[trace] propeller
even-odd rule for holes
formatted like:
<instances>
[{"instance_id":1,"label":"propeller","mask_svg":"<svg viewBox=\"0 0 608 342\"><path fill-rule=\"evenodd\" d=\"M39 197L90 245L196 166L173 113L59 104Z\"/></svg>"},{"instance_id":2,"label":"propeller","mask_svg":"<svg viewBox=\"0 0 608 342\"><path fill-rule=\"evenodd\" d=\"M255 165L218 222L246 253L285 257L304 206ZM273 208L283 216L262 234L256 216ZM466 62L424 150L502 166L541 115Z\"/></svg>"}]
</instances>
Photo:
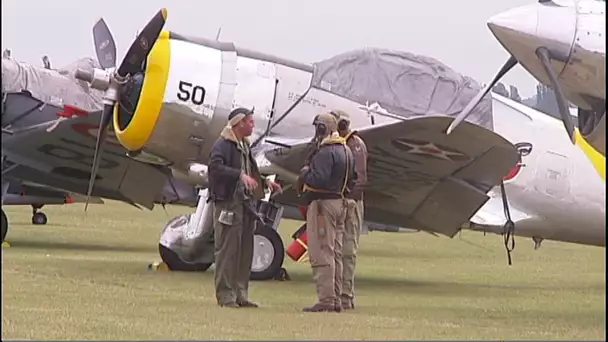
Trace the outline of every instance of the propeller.
<instances>
[{"instance_id":1,"label":"propeller","mask_svg":"<svg viewBox=\"0 0 608 342\"><path fill-rule=\"evenodd\" d=\"M503 76L516 65L518 62L512 55L505 63L496 75L492 81L488 84L470 101L456 118L452 122L447 129L446 134L450 134L459 124L467 118L475 107Z\"/></svg>"},{"instance_id":2,"label":"propeller","mask_svg":"<svg viewBox=\"0 0 608 342\"><path fill-rule=\"evenodd\" d=\"M113 68L116 64L116 47L115 42L109 29L102 17L94 26L93 29L93 35L96 52L97 57L100 64L103 69Z\"/></svg>"},{"instance_id":3,"label":"propeller","mask_svg":"<svg viewBox=\"0 0 608 342\"><path fill-rule=\"evenodd\" d=\"M551 64L551 59L561 60L558 58L552 58L550 50L543 46L534 51L540 63L543 67L556 94L556 100L562 121L572 143L576 143L575 130L575 125L568 108L567 102L562 89L558 81L558 77ZM446 131L446 134L450 134L461 122L465 120L472 110L481 100L508 71L518 63L512 55L503 66L491 83L485 87L473 98L456 118L452 122Z\"/></svg>"},{"instance_id":4,"label":"propeller","mask_svg":"<svg viewBox=\"0 0 608 342\"><path fill-rule=\"evenodd\" d=\"M551 83L556 96L556 100L562 121L572 143L576 144L575 130L575 126L572 118L562 89L560 85L556 74L550 63L551 57L550 51L545 47L541 47L536 50L536 54L544 68Z\"/></svg>"},{"instance_id":5,"label":"propeller","mask_svg":"<svg viewBox=\"0 0 608 342\"><path fill-rule=\"evenodd\" d=\"M556 99L561 118L571 141L576 144L575 129L575 125L568 109L567 101L562 89L558 81L558 77L554 69L551 64L551 60L560 61L566 63L568 59L557 53L553 53L548 47L541 45L534 52L539 62L545 70L552 87L556 95ZM504 65L492 81L473 98L456 118L452 122L446 130L446 134L450 134L456 127L470 115L471 111L494 86L500 79L505 74L514 66L519 62L512 56L511 56ZM560 6L551 0L537 0L539 4L554 6Z\"/></svg>"},{"instance_id":6,"label":"propeller","mask_svg":"<svg viewBox=\"0 0 608 342\"><path fill-rule=\"evenodd\" d=\"M138 72L143 72L143 66L152 47L160 35L167 19L167 10L163 8L153 17L138 35L128 50L118 69L115 69L116 63L116 46L110 30L102 18L93 26L93 36L97 58L103 70L96 69L91 73L84 70L78 70L76 74L77 78L90 82L92 87L106 91L103 98L104 104L97 137L90 180L88 186L85 208L86 213L88 204L97 175L106 137L108 133L108 127L111 121L114 105L120 97L121 88L129 81L129 77Z\"/></svg>"}]
</instances>

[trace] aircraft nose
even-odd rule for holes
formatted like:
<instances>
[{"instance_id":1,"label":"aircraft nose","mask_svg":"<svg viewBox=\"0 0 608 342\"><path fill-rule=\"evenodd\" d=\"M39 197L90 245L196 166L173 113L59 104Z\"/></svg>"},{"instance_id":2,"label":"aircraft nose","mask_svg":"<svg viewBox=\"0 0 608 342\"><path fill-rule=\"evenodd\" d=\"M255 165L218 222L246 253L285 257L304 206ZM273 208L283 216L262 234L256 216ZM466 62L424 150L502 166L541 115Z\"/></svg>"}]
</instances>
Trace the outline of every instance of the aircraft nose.
<instances>
[{"instance_id":1,"label":"aircraft nose","mask_svg":"<svg viewBox=\"0 0 608 342\"><path fill-rule=\"evenodd\" d=\"M523 6L497 14L489 19L487 23L490 29L498 39L509 36L532 37L537 35L538 13L539 15L538 6Z\"/></svg>"},{"instance_id":2,"label":"aircraft nose","mask_svg":"<svg viewBox=\"0 0 608 342\"><path fill-rule=\"evenodd\" d=\"M554 58L566 62L569 58L575 35L576 27L576 11L574 7L569 5L562 5L551 1L543 3L537 3L512 9L494 16L488 20L487 25L494 35L507 50L525 66L528 58L536 59L534 55L539 46L548 48Z\"/></svg>"}]
</instances>

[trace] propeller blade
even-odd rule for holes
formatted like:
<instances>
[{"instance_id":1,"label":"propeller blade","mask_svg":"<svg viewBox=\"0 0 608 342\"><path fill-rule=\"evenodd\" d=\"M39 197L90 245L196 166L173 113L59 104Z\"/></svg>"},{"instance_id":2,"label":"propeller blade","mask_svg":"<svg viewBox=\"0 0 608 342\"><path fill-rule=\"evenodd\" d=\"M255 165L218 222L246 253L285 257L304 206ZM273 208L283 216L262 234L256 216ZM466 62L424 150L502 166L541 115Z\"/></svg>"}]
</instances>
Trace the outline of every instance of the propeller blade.
<instances>
[{"instance_id":1,"label":"propeller blade","mask_svg":"<svg viewBox=\"0 0 608 342\"><path fill-rule=\"evenodd\" d=\"M116 47L115 42L109 29L104 20L100 19L93 27L93 35L97 58L102 68L105 69L111 68L116 66Z\"/></svg>"},{"instance_id":2,"label":"propeller blade","mask_svg":"<svg viewBox=\"0 0 608 342\"><path fill-rule=\"evenodd\" d=\"M474 97L454 120L447 129L446 134L450 134L462 121L464 121L475 107L482 99L505 74L519 62L515 59L512 55L506 62L491 82Z\"/></svg>"},{"instance_id":3,"label":"propeller blade","mask_svg":"<svg viewBox=\"0 0 608 342\"><path fill-rule=\"evenodd\" d=\"M163 8L155 15L138 35L136 39L132 44L126 54L118 70L118 74L123 77L129 74L133 74L141 70L143 62L145 61L152 47L160 35L166 21L167 15L167 10Z\"/></svg>"},{"instance_id":4,"label":"propeller blade","mask_svg":"<svg viewBox=\"0 0 608 342\"><path fill-rule=\"evenodd\" d=\"M111 121L114 106L106 104L103 109L99 127L94 156L90 180L88 186L87 195L85 205L85 212L86 212L98 171L102 153L103 153L103 145L105 141L107 134L109 125Z\"/></svg>"},{"instance_id":5,"label":"propeller blade","mask_svg":"<svg viewBox=\"0 0 608 342\"><path fill-rule=\"evenodd\" d=\"M556 99L561 118L572 143L576 143L575 130L575 126L566 102L564 94L559 83L555 72L550 63L550 53L548 49L543 47L537 49L536 54L544 68L548 76L556 95Z\"/></svg>"}]
</instances>

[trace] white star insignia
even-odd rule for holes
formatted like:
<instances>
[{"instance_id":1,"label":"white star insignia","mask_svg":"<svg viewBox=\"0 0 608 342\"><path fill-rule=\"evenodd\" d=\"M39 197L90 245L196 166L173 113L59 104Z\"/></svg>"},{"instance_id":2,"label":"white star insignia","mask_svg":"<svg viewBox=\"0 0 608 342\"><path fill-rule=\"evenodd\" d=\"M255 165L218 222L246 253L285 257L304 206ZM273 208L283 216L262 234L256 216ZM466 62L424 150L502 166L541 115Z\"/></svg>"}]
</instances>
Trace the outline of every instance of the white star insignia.
<instances>
[{"instance_id":1,"label":"white star insignia","mask_svg":"<svg viewBox=\"0 0 608 342\"><path fill-rule=\"evenodd\" d=\"M459 156L466 157L464 154L460 153L443 150L437 146L433 143L429 142L425 144L416 144L398 140L396 142L400 144L412 148L406 153L425 155L448 161L453 161L449 156Z\"/></svg>"}]
</instances>

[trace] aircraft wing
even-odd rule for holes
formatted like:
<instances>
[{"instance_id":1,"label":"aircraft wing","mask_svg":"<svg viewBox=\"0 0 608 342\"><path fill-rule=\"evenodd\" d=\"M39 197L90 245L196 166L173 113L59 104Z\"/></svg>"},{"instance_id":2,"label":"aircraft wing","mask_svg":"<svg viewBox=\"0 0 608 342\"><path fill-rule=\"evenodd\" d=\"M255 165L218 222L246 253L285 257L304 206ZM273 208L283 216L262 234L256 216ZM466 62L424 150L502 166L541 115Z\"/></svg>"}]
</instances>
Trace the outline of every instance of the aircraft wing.
<instances>
[{"instance_id":1,"label":"aircraft wing","mask_svg":"<svg viewBox=\"0 0 608 342\"><path fill-rule=\"evenodd\" d=\"M57 189L44 185L28 182L24 182L15 186L17 190L18 188L22 194L29 195L48 197L50 198L54 197L66 199L70 203L84 203L86 200L86 196L76 193L74 193ZM104 202L101 198L97 197L91 196L89 203L99 204L103 204ZM9 187L9 191L10 191L13 184Z\"/></svg>"},{"instance_id":2,"label":"aircraft wing","mask_svg":"<svg viewBox=\"0 0 608 342\"><path fill-rule=\"evenodd\" d=\"M466 122L449 136L444 133L453 118L445 116L424 116L390 124L371 126L359 131L369 150L368 175L365 203L365 219L372 222L439 233L453 237L461 228L484 204L489 198L487 193L496 186L517 162L519 156L514 146L499 135L476 125ZM265 167L278 167L297 174L305 159L307 140L287 147L274 147L264 152L269 164ZM301 202L291 190L275 197L276 202L293 203ZM289 145L270 137L266 142L276 145Z\"/></svg>"},{"instance_id":3,"label":"aircraft wing","mask_svg":"<svg viewBox=\"0 0 608 342\"><path fill-rule=\"evenodd\" d=\"M24 93L13 93L6 99L3 115L2 153L8 161L2 176L40 184L71 192L86 194L95 145L95 139L101 115L101 111L89 112L83 116L66 119L60 122L52 129L53 121L58 118L57 113L63 111L62 108L40 101ZM126 156L126 152L110 132L105 148L106 152L100 166L99 176L95 184L92 196L114 199L139 204L149 209L153 209L154 201L162 191L168 179L167 175L158 167L136 161ZM29 112L32 107L36 110Z\"/></svg>"},{"instance_id":4,"label":"aircraft wing","mask_svg":"<svg viewBox=\"0 0 608 342\"><path fill-rule=\"evenodd\" d=\"M80 195L38 184L26 182L10 182L7 193L3 199L2 205L24 205L41 204L45 205L52 204L62 204L84 202L87 197ZM104 203L102 199L97 197L92 197L89 202L91 203L102 204Z\"/></svg>"}]
</instances>

